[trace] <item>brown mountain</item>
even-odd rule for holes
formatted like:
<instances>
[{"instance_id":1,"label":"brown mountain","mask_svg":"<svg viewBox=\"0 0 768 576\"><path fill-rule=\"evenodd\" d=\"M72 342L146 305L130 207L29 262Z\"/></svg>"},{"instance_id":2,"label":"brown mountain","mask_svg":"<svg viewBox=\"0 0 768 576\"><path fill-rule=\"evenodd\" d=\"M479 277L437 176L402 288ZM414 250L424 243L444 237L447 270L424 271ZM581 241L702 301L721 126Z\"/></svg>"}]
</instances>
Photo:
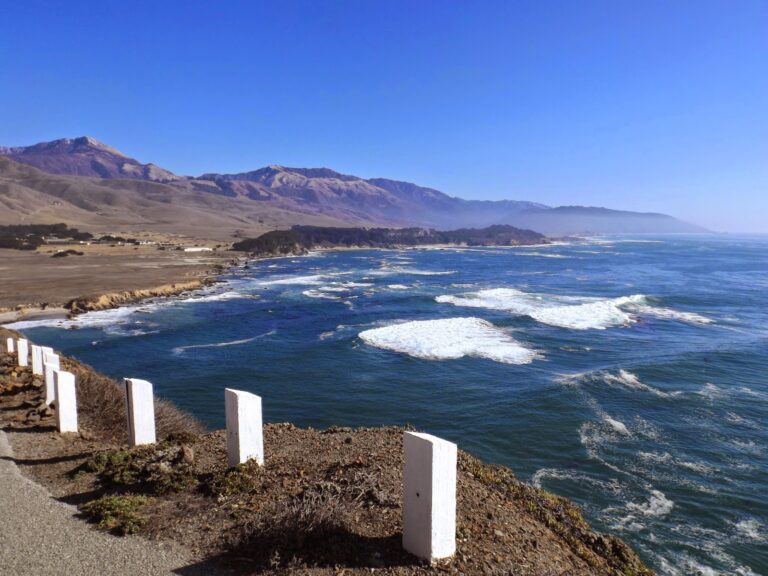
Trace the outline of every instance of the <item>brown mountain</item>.
<instances>
[{"instance_id":1,"label":"brown mountain","mask_svg":"<svg viewBox=\"0 0 768 576\"><path fill-rule=\"evenodd\" d=\"M137 180L116 180L51 174L0 156L0 224L47 223L63 222L90 231L105 232L151 231L217 240L231 240L233 235L254 236L273 229L286 228L298 223L325 226L361 225L369 222L355 222L314 214L285 210L275 205L203 192L187 184L174 185Z\"/></svg>"},{"instance_id":2,"label":"brown mountain","mask_svg":"<svg viewBox=\"0 0 768 576\"><path fill-rule=\"evenodd\" d=\"M411 183L381 178L365 179L324 168L293 168L274 165L248 172L233 174L206 173L198 177L180 177L152 164L143 164L92 138L81 137L16 148L0 148L0 155L60 176L87 177L80 186L79 201L88 204L92 212L112 214L125 202L123 220L131 220L142 214L152 222L158 218L148 215L143 202L162 196L162 207L174 206L173 211L161 219L169 225L189 227L182 218L188 212L216 206L216 215L209 224L223 220L230 222L252 221L263 228L298 224L416 226L444 229L511 225L553 235L587 232L695 232L703 229L662 214L645 214L587 207L568 207L552 208L538 203L512 200L492 201L466 200ZM95 190L110 190L114 204L100 205L102 195ZM79 188L75 180L68 180L67 188L71 191ZM25 185L24 176L16 176L15 185ZM119 202L115 195L118 190L127 190ZM40 183L40 175L29 178ZM94 190L93 197L84 190ZM231 223L224 230L233 230Z\"/></svg>"},{"instance_id":3,"label":"brown mountain","mask_svg":"<svg viewBox=\"0 0 768 576\"><path fill-rule=\"evenodd\" d=\"M62 139L23 147L0 147L0 154L21 163L36 167L48 173L106 178L134 179L165 182L179 179L174 174L153 164L142 164L136 160L125 155L115 149L87 136Z\"/></svg>"}]
</instances>

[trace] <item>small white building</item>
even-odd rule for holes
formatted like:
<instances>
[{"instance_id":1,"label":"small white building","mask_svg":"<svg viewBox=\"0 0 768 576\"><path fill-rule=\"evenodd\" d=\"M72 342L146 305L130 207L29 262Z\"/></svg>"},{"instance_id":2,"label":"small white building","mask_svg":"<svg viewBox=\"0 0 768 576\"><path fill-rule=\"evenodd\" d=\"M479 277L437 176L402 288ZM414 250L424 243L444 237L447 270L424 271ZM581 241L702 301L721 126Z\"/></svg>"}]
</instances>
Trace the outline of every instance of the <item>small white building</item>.
<instances>
[{"instance_id":1,"label":"small white building","mask_svg":"<svg viewBox=\"0 0 768 576\"><path fill-rule=\"evenodd\" d=\"M183 252L212 252L213 250L212 248L208 247L185 247Z\"/></svg>"}]
</instances>

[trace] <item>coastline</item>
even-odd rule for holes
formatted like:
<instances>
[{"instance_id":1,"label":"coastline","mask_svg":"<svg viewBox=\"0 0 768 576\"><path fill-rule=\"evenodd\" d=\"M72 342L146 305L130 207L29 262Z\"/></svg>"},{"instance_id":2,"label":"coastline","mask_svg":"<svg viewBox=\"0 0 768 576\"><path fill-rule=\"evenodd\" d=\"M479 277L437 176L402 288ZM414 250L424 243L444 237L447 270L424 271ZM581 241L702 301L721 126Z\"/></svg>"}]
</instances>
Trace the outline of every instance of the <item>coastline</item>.
<instances>
[{"instance_id":1,"label":"coastline","mask_svg":"<svg viewBox=\"0 0 768 576\"><path fill-rule=\"evenodd\" d=\"M532 248L552 248L566 243L553 238L550 242L530 244L477 246L459 243L416 245L396 245L384 247L360 246L336 246L320 247L284 254L253 254L246 252L229 251L218 256L218 262L199 273L197 278L191 279L183 271L170 282L131 288L124 284L116 289L98 293L77 295L64 301L39 304L33 304L16 301L9 306L0 307L0 327L18 322L45 320L63 320L81 314L94 311L113 309L155 298L169 298L208 287L218 282L221 275L231 268L258 261L311 256L317 253L359 251L435 251L456 249L477 250L499 249L508 250ZM19 291L26 291L23 284Z\"/></svg>"},{"instance_id":2,"label":"coastline","mask_svg":"<svg viewBox=\"0 0 768 576\"><path fill-rule=\"evenodd\" d=\"M17 273L9 277L12 292L5 297L4 306L0 307L0 325L29 321L67 319L86 312L117 308L152 298L166 298L201 289L217 283L220 275L246 261L244 255L230 252L194 257L180 257L173 253L148 256L121 255L105 263L92 264L79 260L65 266L71 277L57 284L60 265L47 271L39 265L49 263L35 254L17 254L18 251L6 251L18 260L25 259L23 265L10 267ZM98 268L95 273L87 268ZM33 273L26 273L33 266ZM103 273L98 272L99 266L103 269Z\"/></svg>"},{"instance_id":3,"label":"coastline","mask_svg":"<svg viewBox=\"0 0 768 576\"><path fill-rule=\"evenodd\" d=\"M472 246L456 243L412 246L408 245L384 247L348 246L319 247L304 251L287 254L261 255L254 255L246 253L234 253L226 263L220 264L205 272L201 278L193 280L182 278L178 282L164 284L146 288L121 290L92 295L80 296L58 305L48 306L19 305L14 309L4 308L0 310L0 326L10 325L19 322L46 320L65 320L84 313L118 308L156 298L171 298L185 293L192 292L211 286L221 281L219 277L232 268L256 262L289 258L310 257L314 254L359 251L382 251L386 252L415 251L435 251L457 249L476 250L486 250L490 249L507 250L530 248L549 248L559 246L567 243L554 240L545 244L525 244L509 246Z\"/></svg>"}]
</instances>

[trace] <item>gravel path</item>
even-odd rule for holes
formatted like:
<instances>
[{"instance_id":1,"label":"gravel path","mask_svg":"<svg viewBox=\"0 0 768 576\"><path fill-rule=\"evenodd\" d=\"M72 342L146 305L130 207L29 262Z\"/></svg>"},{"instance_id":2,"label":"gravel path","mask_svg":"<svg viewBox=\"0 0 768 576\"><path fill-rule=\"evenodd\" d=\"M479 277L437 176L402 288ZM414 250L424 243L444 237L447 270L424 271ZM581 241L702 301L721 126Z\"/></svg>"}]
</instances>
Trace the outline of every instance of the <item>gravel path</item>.
<instances>
[{"instance_id":1,"label":"gravel path","mask_svg":"<svg viewBox=\"0 0 768 576\"><path fill-rule=\"evenodd\" d=\"M81 576L191 574L197 573L181 546L151 542L137 538L118 538L96 531L74 516L77 511L74 507L57 501L42 487L23 476L12 459L12 451L5 433L0 430L0 574L19 576L29 575L40 576L69 574Z\"/></svg>"}]
</instances>

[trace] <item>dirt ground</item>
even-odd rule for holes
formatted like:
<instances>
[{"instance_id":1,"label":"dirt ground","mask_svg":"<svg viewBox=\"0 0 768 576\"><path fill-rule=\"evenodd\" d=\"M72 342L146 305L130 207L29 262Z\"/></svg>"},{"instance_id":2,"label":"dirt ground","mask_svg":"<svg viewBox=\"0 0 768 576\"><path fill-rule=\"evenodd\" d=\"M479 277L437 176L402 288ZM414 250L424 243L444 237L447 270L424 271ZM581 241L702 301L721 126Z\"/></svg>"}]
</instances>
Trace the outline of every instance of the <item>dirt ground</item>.
<instances>
[{"instance_id":1,"label":"dirt ground","mask_svg":"<svg viewBox=\"0 0 768 576\"><path fill-rule=\"evenodd\" d=\"M42 406L41 382L24 369L15 368L10 356L0 354L0 427L9 435L20 469L63 500L79 506L85 518L114 533L183 543L210 573L348 575L375 573L397 575L452 573L470 575L651 574L629 548L617 538L592 532L574 505L564 499L517 481L509 469L485 465L463 451L459 455L457 502L457 555L452 559L431 567L401 549L403 429L391 428L314 430L273 423L264 428L265 465L246 464L227 469L225 432L194 432L175 408L157 415L159 427L169 433L157 445L128 449L121 442L124 423L113 405L101 410L91 399L83 402L80 435L55 433L53 411ZM107 384L101 376L93 375L88 386ZM89 370L73 363L72 370ZM108 413L111 423L100 422Z\"/></svg>"},{"instance_id":2,"label":"dirt ground","mask_svg":"<svg viewBox=\"0 0 768 576\"><path fill-rule=\"evenodd\" d=\"M58 245L43 247L36 251L27 251L0 249L0 311L21 306L56 308L75 298L118 292L147 289L178 282L184 282L205 277L231 262L238 254L225 251L189 253L172 249L160 250L155 246ZM71 255L61 258L51 257L57 250L80 250L84 255ZM0 322L11 319L0 318Z\"/></svg>"}]
</instances>

